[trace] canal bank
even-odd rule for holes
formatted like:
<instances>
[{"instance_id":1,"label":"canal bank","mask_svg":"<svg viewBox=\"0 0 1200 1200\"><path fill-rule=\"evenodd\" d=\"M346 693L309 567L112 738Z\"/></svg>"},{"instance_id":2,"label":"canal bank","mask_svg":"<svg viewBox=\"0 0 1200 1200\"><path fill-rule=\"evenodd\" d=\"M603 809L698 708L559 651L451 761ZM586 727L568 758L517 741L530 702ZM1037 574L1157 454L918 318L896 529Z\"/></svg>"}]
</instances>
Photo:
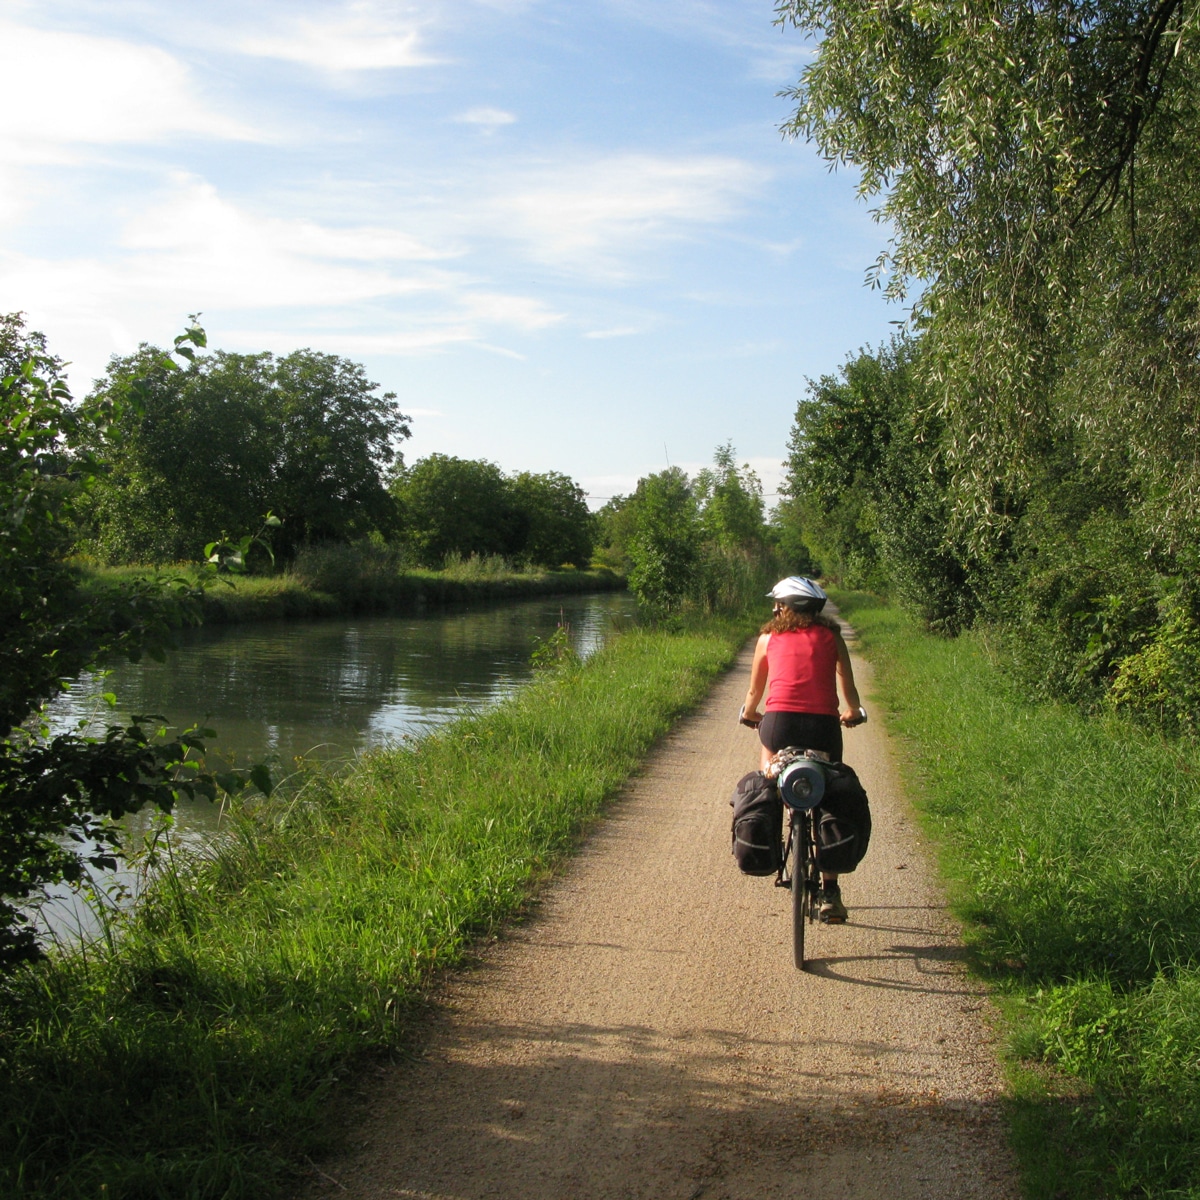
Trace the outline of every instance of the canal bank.
<instances>
[{"instance_id":1,"label":"canal bank","mask_svg":"<svg viewBox=\"0 0 1200 1200\"><path fill-rule=\"evenodd\" d=\"M277 802L303 784L315 768L343 772L362 753L421 737L465 714L482 712L513 695L535 675L531 655L560 633L575 656L585 662L615 633L636 621L636 603L627 591L509 601L423 615L339 617L222 625L181 631L176 647L160 662L147 657L81 676L47 710L52 733L69 732L91 724L96 732L135 713L158 713L177 729L199 724L215 730L206 743L210 767L266 763L279 790ZM94 938L100 931L97 905L129 906L144 887L143 872L125 862L115 871L97 872L87 898L68 884L50 886L36 918L45 937L71 942ZM191 850L201 850L221 832L223 806L199 796L178 799L172 814L172 839ZM159 809L148 807L123 819L127 847L139 848L163 823ZM116 696L119 708L111 709L105 697Z\"/></svg>"},{"instance_id":2,"label":"canal bank","mask_svg":"<svg viewBox=\"0 0 1200 1200\"><path fill-rule=\"evenodd\" d=\"M353 547L331 547L302 556L292 568L272 574L239 576L205 588L198 613L204 626L358 615L421 614L526 598L622 591L628 586L625 577L607 569L514 571L491 563L470 560L442 571L397 566L386 557L378 558ZM87 593L122 587L135 580L154 576L196 586L200 578L198 568L191 564L160 568L146 566L105 568L80 564L81 584Z\"/></svg>"},{"instance_id":3,"label":"canal bank","mask_svg":"<svg viewBox=\"0 0 1200 1200\"><path fill-rule=\"evenodd\" d=\"M620 636L585 664L536 681L498 708L462 719L421 741L370 754L341 779L322 773L270 821L245 821L207 860L163 876L118 937L22 973L9 982L0 1017L5 1062L0 1090L0 1192L30 1196L264 1196L285 1185L293 1169L329 1146L328 1105L343 1072L358 1058L399 1048L430 977L520 908L677 718L700 701L750 631L743 621L710 621L689 631L634 630Z\"/></svg>"}]
</instances>

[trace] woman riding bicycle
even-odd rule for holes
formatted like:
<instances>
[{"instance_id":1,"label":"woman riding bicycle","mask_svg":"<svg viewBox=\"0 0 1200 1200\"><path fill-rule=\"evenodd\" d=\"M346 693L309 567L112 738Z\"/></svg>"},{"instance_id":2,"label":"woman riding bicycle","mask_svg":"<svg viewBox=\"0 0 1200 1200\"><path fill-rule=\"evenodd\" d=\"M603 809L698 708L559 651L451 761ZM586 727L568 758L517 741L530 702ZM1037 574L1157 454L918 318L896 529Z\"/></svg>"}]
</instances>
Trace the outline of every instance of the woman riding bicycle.
<instances>
[{"instance_id":1,"label":"woman riding bicycle","mask_svg":"<svg viewBox=\"0 0 1200 1200\"><path fill-rule=\"evenodd\" d=\"M812 579L793 576L780 581L768 595L775 601L772 619L763 626L755 648L750 684L740 720L757 729L762 743L761 766L765 771L774 753L787 747L823 751L834 762L842 761L842 726L855 726L865 720L848 651L836 620L821 614L828 597ZM822 873L821 921L843 923L849 915L841 898L837 874ZM839 710L836 684L840 684L845 707ZM765 691L767 696L764 716L757 711Z\"/></svg>"}]
</instances>

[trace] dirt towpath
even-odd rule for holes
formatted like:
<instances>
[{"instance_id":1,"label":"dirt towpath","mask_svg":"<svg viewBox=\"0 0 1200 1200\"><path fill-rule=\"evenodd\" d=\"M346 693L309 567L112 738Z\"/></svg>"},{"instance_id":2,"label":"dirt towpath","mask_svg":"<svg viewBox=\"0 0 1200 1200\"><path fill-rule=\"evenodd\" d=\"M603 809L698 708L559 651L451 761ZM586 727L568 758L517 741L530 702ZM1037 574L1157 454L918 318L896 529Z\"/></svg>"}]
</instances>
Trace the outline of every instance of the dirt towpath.
<instances>
[{"instance_id":1,"label":"dirt towpath","mask_svg":"<svg viewBox=\"0 0 1200 1200\"><path fill-rule=\"evenodd\" d=\"M670 735L527 921L484 951L481 965L447 982L421 1060L391 1067L369 1082L369 1116L346 1157L324 1162L307 1195L428 1200L609 1200L751 1200L792 1197L818 1200L1015 1197L1018 1192L997 1109L1000 1082L982 993L963 971L960 949L924 847L894 774L886 733L877 720L847 734L845 756L858 770L872 800L875 826L869 857L842 885L852 922L840 927L810 926L811 970L800 974L791 963L788 894L765 879L741 877L730 854L728 797L737 778L757 765L757 739L734 721L749 676L748 657L717 684L705 705ZM855 667L869 697L871 671L859 660Z\"/></svg>"}]
</instances>

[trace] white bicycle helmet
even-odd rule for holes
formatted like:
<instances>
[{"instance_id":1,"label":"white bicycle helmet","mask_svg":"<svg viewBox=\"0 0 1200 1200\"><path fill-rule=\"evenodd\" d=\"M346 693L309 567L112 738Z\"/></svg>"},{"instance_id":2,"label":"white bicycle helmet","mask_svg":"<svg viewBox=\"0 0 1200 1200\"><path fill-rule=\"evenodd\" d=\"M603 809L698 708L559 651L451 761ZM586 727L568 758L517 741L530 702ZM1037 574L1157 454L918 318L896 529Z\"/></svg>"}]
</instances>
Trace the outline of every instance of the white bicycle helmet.
<instances>
[{"instance_id":1,"label":"white bicycle helmet","mask_svg":"<svg viewBox=\"0 0 1200 1200\"><path fill-rule=\"evenodd\" d=\"M812 580L802 576L790 576L778 582L767 595L778 603L784 604L798 612L819 613L823 608L827 600L827 594Z\"/></svg>"}]
</instances>

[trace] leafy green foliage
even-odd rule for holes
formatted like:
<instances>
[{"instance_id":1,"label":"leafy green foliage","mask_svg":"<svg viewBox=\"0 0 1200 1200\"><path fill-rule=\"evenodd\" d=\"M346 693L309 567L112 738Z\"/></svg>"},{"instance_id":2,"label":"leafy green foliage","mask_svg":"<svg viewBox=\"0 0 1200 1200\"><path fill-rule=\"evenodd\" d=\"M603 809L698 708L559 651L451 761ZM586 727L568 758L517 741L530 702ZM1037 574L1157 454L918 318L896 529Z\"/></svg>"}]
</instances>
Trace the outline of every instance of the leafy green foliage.
<instances>
[{"instance_id":1,"label":"leafy green foliage","mask_svg":"<svg viewBox=\"0 0 1200 1200\"><path fill-rule=\"evenodd\" d=\"M978 606L978 575L968 551L956 534L951 517L941 423L929 413L926 386L918 370L918 343L899 336L875 354L862 351L843 366L839 377L827 376L810 385L808 397L800 402L790 440L785 484L803 540L826 571L849 585L891 592L934 627L952 632L970 623Z\"/></svg>"},{"instance_id":2,"label":"leafy green foliage","mask_svg":"<svg viewBox=\"0 0 1200 1200\"><path fill-rule=\"evenodd\" d=\"M1069 706L1030 702L1026 690L997 668L984 637L973 633L954 640L926 636L899 612L867 595L837 595L838 604L857 629L905 753L906 774L926 828L933 834L976 960L1000 992L1018 1001L1004 1006L1016 1054L1080 1076L1069 1104L1047 1089L1045 1069L1023 1075L1017 1145L1028 1167L1031 1197L1194 1196L1200 1188L1200 776L1200 753L1192 740L1173 743L1115 717L1088 718Z\"/></svg>"},{"instance_id":3,"label":"leafy green foliage","mask_svg":"<svg viewBox=\"0 0 1200 1200\"><path fill-rule=\"evenodd\" d=\"M510 482L511 495L527 526L521 557L531 565L552 568L568 564L583 568L590 564L594 541L594 521L588 509L584 490L573 480L557 471L538 474L524 472L513 477Z\"/></svg>"},{"instance_id":4,"label":"leafy green foliage","mask_svg":"<svg viewBox=\"0 0 1200 1200\"><path fill-rule=\"evenodd\" d=\"M333 355L303 349L278 359L269 353L193 355L185 370L177 370L162 351L144 344L134 355L114 359L89 403L109 405L118 416L97 431L91 451L107 468L90 496L85 547L107 562L172 562L190 559L217 531L255 529L265 511L277 512L283 524L273 539L276 550L289 559L301 545L393 531L396 512L382 479L409 429L392 393L380 394L361 366Z\"/></svg>"},{"instance_id":5,"label":"leafy green foliage","mask_svg":"<svg viewBox=\"0 0 1200 1200\"><path fill-rule=\"evenodd\" d=\"M701 523L706 539L725 550L761 546L765 537L764 509L761 481L748 464L737 467L734 449L730 441L716 448L712 467L703 468L691 482L701 514Z\"/></svg>"},{"instance_id":6,"label":"leafy green foliage","mask_svg":"<svg viewBox=\"0 0 1200 1200\"><path fill-rule=\"evenodd\" d=\"M711 622L684 635L635 630L617 639L578 670L546 673L512 702L424 740L366 756L347 777L317 776L277 820L242 821L204 861L180 862L160 873L118 937L39 965L9 981L0 1013L5 1070L0 1073L0 1193L51 1196L189 1196L201 1200L254 1200L295 1190L295 1171L339 1136L329 1110L334 1082L364 1056L401 1047L436 971L463 961L473 941L516 912L678 716L699 702L744 641L744 624Z\"/></svg>"},{"instance_id":7,"label":"leafy green foliage","mask_svg":"<svg viewBox=\"0 0 1200 1200\"><path fill-rule=\"evenodd\" d=\"M882 197L878 214L895 232L875 274L898 297L913 279L924 285L914 315L929 331L931 377L952 435L949 447L960 515L979 540L1005 525L992 503L995 482L1016 493L1061 405L1103 444L1118 427L1183 466L1182 459L1157 433L1182 415L1180 388L1192 395L1194 369L1184 348L1194 335L1194 233L1200 192L1180 170L1196 143L1196 21L1183 0L1030 3L996 0L966 5L950 0L904 5L877 0L782 0L779 16L821 40L793 96L799 102L788 131L811 138L829 160L858 168L862 195ZM1106 382L1078 352L1088 342L1099 349L1115 333L1119 343L1107 357L1122 368ZM1086 376L1102 386L1089 394L1072 385ZM1149 356L1128 353L1138 343Z\"/></svg>"},{"instance_id":8,"label":"leafy green foliage","mask_svg":"<svg viewBox=\"0 0 1200 1200\"><path fill-rule=\"evenodd\" d=\"M432 454L397 475L391 489L399 505L405 538L421 565L433 568L441 566L447 555L515 556L523 547L527 527L501 468L485 460L467 460L443 454Z\"/></svg>"},{"instance_id":9,"label":"leafy green foliage","mask_svg":"<svg viewBox=\"0 0 1200 1200\"><path fill-rule=\"evenodd\" d=\"M618 495L609 499L594 516L597 530L595 556L597 563L626 574L631 566L628 551L635 533L636 512L632 496Z\"/></svg>"},{"instance_id":10,"label":"leafy green foliage","mask_svg":"<svg viewBox=\"0 0 1200 1200\"><path fill-rule=\"evenodd\" d=\"M731 443L717 448L712 467L703 469L693 481L678 467L641 478L633 495L613 497L597 515L601 562L629 572L630 586L645 611L656 616L674 616L689 608L707 612L739 612L759 600L768 576L778 576L781 569L771 533L764 521L761 484L748 463L738 467Z\"/></svg>"},{"instance_id":11,"label":"leafy green foliage","mask_svg":"<svg viewBox=\"0 0 1200 1200\"><path fill-rule=\"evenodd\" d=\"M495 558L554 569L568 563L584 568L590 563L595 527L582 489L570 478L558 472L520 474L509 478L494 464L484 460L467 460L436 453L397 473L391 488L399 507L402 538L422 566L439 568L453 556L456 561Z\"/></svg>"},{"instance_id":12,"label":"leafy green foliage","mask_svg":"<svg viewBox=\"0 0 1200 1200\"><path fill-rule=\"evenodd\" d=\"M537 643L530 657L530 661L535 670L541 673L576 669L581 665L581 661L571 642L569 624L560 622L554 632L544 639L535 639Z\"/></svg>"},{"instance_id":13,"label":"leafy green foliage","mask_svg":"<svg viewBox=\"0 0 1200 1200\"><path fill-rule=\"evenodd\" d=\"M639 601L651 612L664 615L679 610L687 599L695 594L701 573L702 529L697 501L687 476L680 468L670 468L640 479L631 502L635 513L633 537L627 550L631 563L629 583Z\"/></svg>"},{"instance_id":14,"label":"leafy green foliage","mask_svg":"<svg viewBox=\"0 0 1200 1200\"><path fill-rule=\"evenodd\" d=\"M192 729L168 739L153 732L161 718L142 717L99 736L64 734L49 740L38 711L83 669L114 655L162 654L176 627L197 617L199 591L185 581L163 577L136 580L124 586L80 588L78 575L64 559L74 537L76 514L102 470L93 449L105 429L122 416L119 404L99 396L76 408L40 335L26 334L19 314L0 323L0 352L12 370L0 382L0 514L0 687L0 968L37 956L38 946L22 904L49 882L82 880L86 865L109 868L119 839L116 819L149 803L168 811L179 794L214 796L221 783L196 760L203 750L202 731ZM203 343L203 332L194 325L176 343L189 349ZM247 774L226 776L223 783L235 789L246 783ZM269 791L269 780L259 771L254 781ZM160 361L152 369L167 372L179 370Z\"/></svg>"},{"instance_id":15,"label":"leafy green foliage","mask_svg":"<svg viewBox=\"0 0 1200 1200\"><path fill-rule=\"evenodd\" d=\"M844 481L842 504L799 515L820 541L820 518L831 523L821 555L849 577L889 587L908 599L920 577L942 580L918 608L952 628L985 606L1006 623L1024 678L1049 693L1096 703L1121 678L1120 702L1178 725L1180 713L1151 698L1179 644L1162 599L1200 569L1200 355L1200 187L1190 167L1200 135L1200 22L1185 0L962 4L947 0L902 6L882 0L782 0L778 16L820 40L812 61L792 94L798 105L788 131L811 138L829 161L853 166L894 236L872 277L897 298L919 285L911 319L922 336L914 367L909 453L931 473L932 490L912 480L908 489L924 515L892 527L871 465L862 479ZM935 545L950 561L902 581L895 564L936 559ZM941 601L942 583L965 594L957 610ZM882 551L886 538L927 544ZM890 480L903 464L882 462L877 468Z\"/></svg>"}]
</instances>

